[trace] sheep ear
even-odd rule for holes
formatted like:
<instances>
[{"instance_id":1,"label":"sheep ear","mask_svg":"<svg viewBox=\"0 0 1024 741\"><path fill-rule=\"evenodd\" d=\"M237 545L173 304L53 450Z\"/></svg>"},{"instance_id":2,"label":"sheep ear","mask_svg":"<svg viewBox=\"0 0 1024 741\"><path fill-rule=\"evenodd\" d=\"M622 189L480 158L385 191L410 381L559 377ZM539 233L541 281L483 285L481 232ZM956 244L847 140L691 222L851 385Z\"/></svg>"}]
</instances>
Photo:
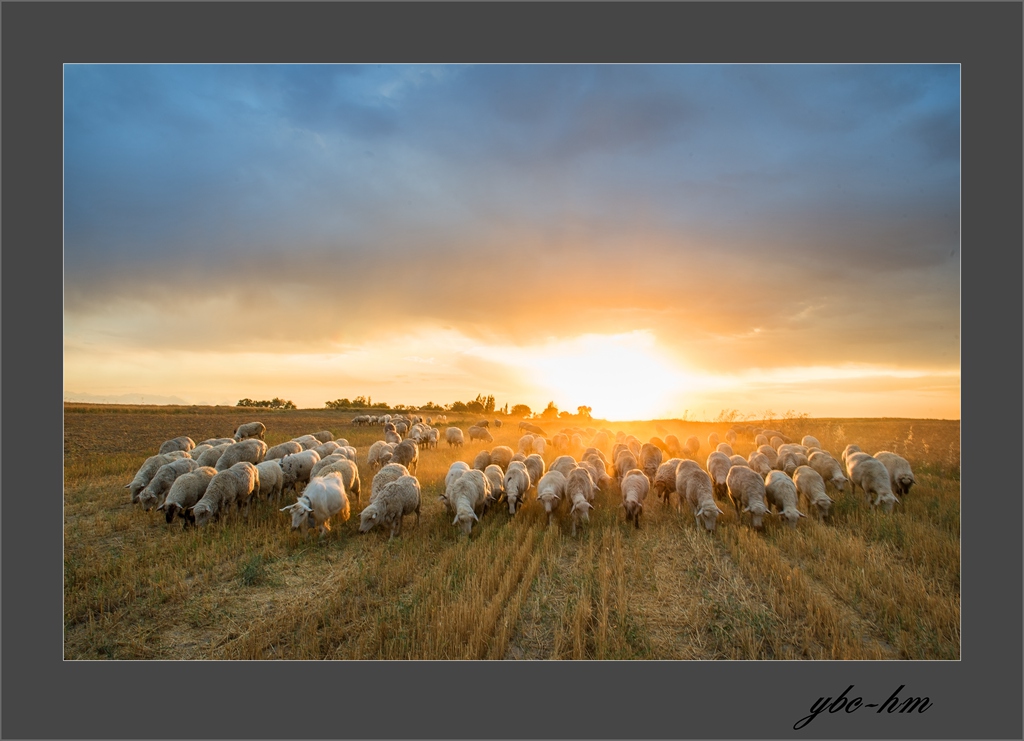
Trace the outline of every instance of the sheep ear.
<instances>
[{"instance_id":1,"label":"sheep ear","mask_svg":"<svg viewBox=\"0 0 1024 741\"><path fill-rule=\"evenodd\" d=\"M459 524L459 518L457 514L456 517L454 519L452 524L455 525Z\"/></svg>"},{"instance_id":2,"label":"sheep ear","mask_svg":"<svg viewBox=\"0 0 1024 741\"><path fill-rule=\"evenodd\" d=\"M475 514L477 513L473 512L472 515L475 521L479 522L479 517Z\"/></svg>"},{"instance_id":3,"label":"sheep ear","mask_svg":"<svg viewBox=\"0 0 1024 741\"><path fill-rule=\"evenodd\" d=\"M166 504L166 501L156 508L156 511L160 511L164 509Z\"/></svg>"},{"instance_id":4,"label":"sheep ear","mask_svg":"<svg viewBox=\"0 0 1024 741\"><path fill-rule=\"evenodd\" d=\"M717 510L719 514L724 514L722 515L726 514L716 505L716 510Z\"/></svg>"},{"instance_id":5,"label":"sheep ear","mask_svg":"<svg viewBox=\"0 0 1024 741\"><path fill-rule=\"evenodd\" d=\"M806 517L806 514L803 513L798 511L799 512L797 512L800 517Z\"/></svg>"}]
</instances>

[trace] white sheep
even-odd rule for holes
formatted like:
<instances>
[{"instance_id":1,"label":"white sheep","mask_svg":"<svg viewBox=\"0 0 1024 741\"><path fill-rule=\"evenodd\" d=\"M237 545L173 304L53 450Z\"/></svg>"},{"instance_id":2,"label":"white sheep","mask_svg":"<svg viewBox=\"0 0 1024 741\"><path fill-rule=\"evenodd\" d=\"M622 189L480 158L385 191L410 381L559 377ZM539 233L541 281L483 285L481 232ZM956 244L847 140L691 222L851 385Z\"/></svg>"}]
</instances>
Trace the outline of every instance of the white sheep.
<instances>
[{"instance_id":1,"label":"white sheep","mask_svg":"<svg viewBox=\"0 0 1024 741\"><path fill-rule=\"evenodd\" d=\"M192 450L196 447L196 443L189 437L185 436L181 436L164 442L160 447L159 454L163 454L177 450L188 452Z\"/></svg>"},{"instance_id":2,"label":"white sheep","mask_svg":"<svg viewBox=\"0 0 1024 741\"><path fill-rule=\"evenodd\" d=\"M658 469L663 461L663 453L660 448L650 443L644 443L641 447L637 459L638 466L648 477L652 484Z\"/></svg>"},{"instance_id":3,"label":"white sheep","mask_svg":"<svg viewBox=\"0 0 1024 741\"><path fill-rule=\"evenodd\" d=\"M729 457L731 465L738 465L750 467L748 461L740 455L736 454Z\"/></svg>"},{"instance_id":4,"label":"white sheep","mask_svg":"<svg viewBox=\"0 0 1024 741\"><path fill-rule=\"evenodd\" d=\"M715 449L719 445L720 441L719 435L715 432L711 432L708 437L708 443L710 448Z\"/></svg>"},{"instance_id":5,"label":"white sheep","mask_svg":"<svg viewBox=\"0 0 1024 741\"><path fill-rule=\"evenodd\" d=\"M481 440L485 442L493 442L493 437L489 431L486 428L478 426L471 426L468 430L468 435L471 442L475 440Z\"/></svg>"},{"instance_id":6,"label":"white sheep","mask_svg":"<svg viewBox=\"0 0 1024 741\"><path fill-rule=\"evenodd\" d=\"M671 493L676 491L676 480L678 467L683 459L679 458L672 458L660 465L656 472L653 484L653 489L656 497L661 499L666 504L671 504Z\"/></svg>"},{"instance_id":7,"label":"white sheep","mask_svg":"<svg viewBox=\"0 0 1024 741\"><path fill-rule=\"evenodd\" d=\"M755 471L763 477L768 475L773 468L769 459L765 454L755 450L751 452L747 460L748 467Z\"/></svg>"},{"instance_id":8,"label":"white sheep","mask_svg":"<svg viewBox=\"0 0 1024 741\"><path fill-rule=\"evenodd\" d=\"M225 470L218 471L211 480L203 496L191 509L191 515L197 527L202 527L213 518L221 519L226 517L233 505L237 510L247 505L252 494L259 488L258 471L253 463L246 461L242 461Z\"/></svg>"},{"instance_id":9,"label":"white sheep","mask_svg":"<svg viewBox=\"0 0 1024 741\"><path fill-rule=\"evenodd\" d=\"M685 443L683 452L690 458L695 458L700 449L700 441L698 437L694 435L687 438Z\"/></svg>"},{"instance_id":10,"label":"white sheep","mask_svg":"<svg viewBox=\"0 0 1024 741\"><path fill-rule=\"evenodd\" d=\"M728 457L734 454L733 448L726 442L722 442L717 445L716 451L724 454Z\"/></svg>"},{"instance_id":11,"label":"white sheep","mask_svg":"<svg viewBox=\"0 0 1024 741\"><path fill-rule=\"evenodd\" d=\"M485 470L488 465L491 465L491 452L485 449L478 452L473 461L472 468L481 471Z\"/></svg>"},{"instance_id":12,"label":"white sheep","mask_svg":"<svg viewBox=\"0 0 1024 741\"><path fill-rule=\"evenodd\" d=\"M129 484L124 487L130 491L132 504L138 502L139 494L150 482L160 467L174 460L190 457L183 451L173 451L169 453L151 456L146 459Z\"/></svg>"},{"instance_id":13,"label":"white sheep","mask_svg":"<svg viewBox=\"0 0 1024 741\"><path fill-rule=\"evenodd\" d=\"M804 435L801 441L801 445L807 448L814 447L821 448L821 444L816 437L809 435Z\"/></svg>"},{"instance_id":14,"label":"white sheep","mask_svg":"<svg viewBox=\"0 0 1024 741\"><path fill-rule=\"evenodd\" d=\"M544 508L548 515L548 527L553 523L561 503L565 496L566 477L558 470L551 468L540 480L537 484L537 500Z\"/></svg>"},{"instance_id":15,"label":"white sheep","mask_svg":"<svg viewBox=\"0 0 1024 741\"><path fill-rule=\"evenodd\" d=\"M903 496L909 493L910 487L916 483L909 461L895 453L888 451L880 451L873 456L882 462L890 474L890 481L893 493L899 496Z\"/></svg>"},{"instance_id":16,"label":"white sheep","mask_svg":"<svg viewBox=\"0 0 1024 741\"><path fill-rule=\"evenodd\" d=\"M281 459L288 455L301 452L303 449L301 445L294 441L287 441L271 447L267 451L264 457L264 461Z\"/></svg>"},{"instance_id":17,"label":"white sheep","mask_svg":"<svg viewBox=\"0 0 1024 741\"><path fill-rule=\"evenodd\" d=\"M864 490L870 504L874 507L880 507L885 512L891 512L894 504L901 502L892 491L889 473L882 462L866 454L854 452L850 455L847 460L854 495L858 486Z\"/></svg>"},{"instance_id":18,"label":"white sheep","mask_svg":"<svg viewBox=\"0 0 1024 741\"><path fill-rule=\"evenodd\" d=\"M355 498L357 505L360 501L360 490L361 486L357 465L347 458L341 457L320 468L314 473L311 472L310 480L328 475L331 473L337 473L341 475L348 495Z\"/></svg>"},{"instance_id":19,"label":"white sheep","mask_svg":"<svg viewBox=\"0 0 1024 741\"><path fill-rule=\"evenodd\" d=\"M629 450L622 450L614 458L614 464L616 479L621 482L627 472L638 468L637 460Z\"/></svg>"},{"instance_id":20,"label":"white sheep","mask_svg":"<svg viewBox=\"0 0 1024 741\"><path fill-rule=\"evenodd\" d=\"M446 441L450 447L463 447L465 442L464 433L459 427L448 427L445 432Z\"/></svg>"},{"instance_id":21,"label":"white sheep","mask_svg":"<svg viewBox=\"0 0 1024 741\"><path fill-rule=\"evenodd\" d=\"M533 452L533 442L534 436L531 434L523 434L518 441L518 452L528 456Z\"/></svg>"},{"instance_id":22,"label":"white sheep","mask_svg":"<svg viewBox=\"0 0 1024 741\"><path fill-rule=\"evenodd\" d=\"M213 447L227 443L234 443L235 441L233 437L225 437L221 438L212 438L201 441L198 445L209 445Z\"/></svg>"},{"instance_id":23,"label":"white sheep","mask_svg":"<svg viewBox=\"0 0 1024 741\"><path fill-rule=\"evenodd\" d=\"M280 459L264 460L256 466L259 478L259 489L256 495L262 499L278 501L282 495L284 486L284 472L281 466Z\"/></svg>"},{"instance_id":24,"label":"white sheep","mask_svg":"<svg viewBox=\"0 0 1024 741\"><path fill-rule=\"evenodd\" d=\"M177 513L184 521L185 526L195 521L190 509L204 496L209 484L217 472L213 467L199 467L178 477L171 486L162 504L157 507L157 511L164 511L166 522L170 524Z\"/></svg>"},{"instance_id":25,"label":"white sheep","mask_svg":"<svg viewBox=\"0 0 1024 741\"><path fill-rule=\"evenodd\" d=\"M313 438L314 437L323 443L335 440L333 433L327 430L323 430L318 432L312 433Z\"/></svg>"},{"instance_id":26,"label":"white sheep","mask_svg":"<svg viewBox=\"0 0 1024 741\"><path fill-rule=\"evenodd\" d=\"M626 472L621 481L620 488L622 499L622 505L625 509L627 521L632 521L637 529L639 526L639 522L643 509L643 503L650 488L650 481L641 469L635 468Z\"/></svg>"},{"instance_id":27,"label":"white sheep","mask_svg":"<svg viewBox=\"0 0 1024 741\"><path fill-rule=\"evenodd\" d=\"M376 473L371 481L371 489L370 502L372 502L379 492L386 484L396 480L404 475L410 475L410 472L403 465L392 463L385 465Z\"/></svg>"},{"instance_id":28,"label":"white sheep","mask_svg":"<svg viewBox=\"0 0 1024 741\"><path fill-rule=\"evenodd\" d=\"M718 451L713 451L708 457L706 463L706 468L712 480L714 496L720 499L725 499L727 495L727 486L726 481L729 471L733 464L729 457L723 453Z\"/></svg>"},{"instance_id":29,"label":"white sheep","mask_svg":"<svg viewBox=\"0 0 1024 741\"><path fill-rule=\"evenodd\" d=\"M491 451L491 463L500 467L503 473L508 467L514 454L512 447L502 445L494 447Z\"/></svg>"},{"instance_id":30,"label":"white sheep","mask_svg":"<svg viewBox=\"0 0 1024 741\"><path fill-rule=\"evenodd\" d=\"M165 464L159 468L147 486L139 493L138 500L146 512L161 504L174 481L181 475L192 471L199 467L198 462L186 457Z\"/></svg>"},{"instance_id":31,"label":"white sheep","mask_svg":"<svg viewBox=\"0 0 1024 741\"><path fill-rule=\"evenodd\" d=\"M251 438L257 438L263 441L266 428L261 422L256 421L243 424L236 428L233 434L233 438L236 442Z\"/></svg>"},{"instance_id":32,"label":"white sheep","mask_svg":"<svg viewBox=\"0 0 1024 741\"><path fill-rule=\"evenodd\" d=\"M805 500L807 509L816 515L818 519L825 520L834 501L827 495L825 482L822 476L812 467L806 465L798 467L794 473L793 479L799 496Z\"/></svg>"},{"instance_id":33,"label":"white sheep","mask_svg":"<svg viewBox=\"0 0 1024 741\"><path fill-rule=\"evenodd\" d=\"M532 452L541 456L545 455L547 442L543 436L539 435L534 435L532 443Z\"/></svg>"},{"instance_id":34,"label":"white sheep","mask_svg":"<svg viewBox=\"0 0 1024 741\"><path fill-rule=\"evenodd\" d=\"M268 448L265 442L256 438L250 438L229 446L218 459L214 467L219 471L225 470L238 462L246 461L255 465L263 461Z\"/></svg>"},{"instance_id":35,"label":"white sheep","mask_svg":"<svg viewBox=\"0 0 1024 741\"><path fill-rule=\"evenodd\" d=\"M569 473L577 466L576 460L570 455L563 455L556 458L547 469L549 471L559 471L563 476L567 477Z\"/></svg>"},{"instance_id":36,"label":"white sheep","mask_svg":"<svg viewBox=\"0 0 1024 741\"><path fill-rule=\"evenodd\" d=\"M751 523L754 528L759 529L763 526L763 516L769 512L765 500L765 479L752 469L737 466L731 468L727 477L727 484L729 497L733 502L738 516L743 512L749 512L751 516Z\"/></svg>"},{"instance_id":37,"label":"white sheep","mask_svg":"<svg viewBox=\"0 0 1024 741\"><path fill-rule=\"evenodd\" d=\"M474 469L465 472L452 483L451 490L448 500L451 509L454 514L453 524L458 526L465 535L470 536L474 522L479 522L479 516L483 511L489 492L489 483L481 470Z\"/></svg>"},{"instance_id":38,"label":"white sheep","mask_svg":"<svg viewBox=\"0 0 1024 741\"><path fill-rule=\"evenodd\" d=\"M698 526L703 525L706 531L714 532L718 516L723 513L715 502L713 492L713 483L709 474L701 470L688 477L685 483L685 490L679 492L680 503L684 499L690 507Z\"/></svg>"},{"instance_id":39,"label":"white sheep","mask_svg":"<svg viewBox=\"0 0 1024 741\"><path fill-rule=\"evenodd\" d=\"M761 446L765 446L769 445L769 439L763 434L757 434L754 441L755 448L760 448Z\"/></svg>"},{"instance_id":40,"label":"white sheep","mask_svg":"<svg viewBox=\"0 0 1024 741\"><path fill-rule=\"evenodd\" d=\"M336 452L343 448L340 444L334 441L328 441L311 449L316 451L322 459Z\"/></svg>"},{"instance_id":41,"label":"white sheep","mask_svg":"<svg viewBox=\"0 0 1024 741\"><path fill-rule=\"evenodd\" d=\"M593 507L593 502L595 498L596 485L587 470L581 467L571 471L566 479L565 494L570 507L571 527L571 535L575 537L578 525L581 521L589 524L589 512Z\"/></svg>"},{"instance_id":42,"label":"white sheep","mask_svg":"<svg viewBox=\"0 0 1024 741\"><path fill-rule=\"evenodd\" d=\"M538 454L528 454L523 461L528 472L531 482L539 482L540 478L544 475L547 469L545 462L542 456Z\"/></svg>"},{"instance_id":43,"label":"white sheep","mask_svg":"<svg viewBox=\"0 0 1024 741\"><path fill-rule=\"evenodd\" d=\"M489 482L491 491L488 506L499 501L504 492L504 483L505 471L498 465L493 463L484 468L484 473Z\"/></svg>"},{"instance_id":44,"label":"white sheep","mask_svg":"<svg viewBox=\"0 0 1024 741\"><path fill-rule=\"evenodd\" d=\"M504 494L509 506L509 514L514 515L521 505L525 503L527 493L535 481L525 462L510 462L509 466L503 477L502 484Z\"/></svg>"},{"instance_id":45,"label":"white sheep","mask_svg":"<svg viewBox=\"0 0 1024 741\"><path fill-rule=\"evenodd\" d=\"M313 466L320 460L319 455L313 450L309 449L298 453L288 455L279 460L285 476L284 489L292 489L298 492L298 484L303 483L309 483Z\"/></svg>"},{"instance_id":46,"label":"white sheep","mask_svg":"<svg viewBox=\"0 0 1024 741\"><path fill-rule=\"evenodd\" d=\"M360 514L360 532L364 534L379 524L390 528L390 540L401 533L402 522L405 515L415 514L417 529L420 521L421 488L417 479L410 475L404 475L382 487L378 495Z\"/></svg>"},{"instance_id":47,"label":"white sheep","mask_svg":"<svg viewBox=\"0 0 1024 741\"><path fill-rule=\"evenodd\" d=\"M766 502L775 508L779 517L785 520L791 528L796 528L799 519L807 516L797 509L797 488L792 478L784 471L774 470L765 478L765 490Z\"/></svg>"},{"instance_id":48,"label":"white sheep","mask_svg":"<svg viewBox=\"0 0 1024 741\"><path fill-rule=\"evenodd\" d=\"M235 444L232 440L228 442L221 443L205 451L196 459L200 466L204 466L214 467L222 455L227 449Z\"/></svg>"},{"instance_id":49,"label":"white sheep","mask_svg":"<svg viewBox=\"0 0 1024 741\"><path fill-rule=\"evenodd\" d=\"M842 493L848 480L839 462L827 452L823 451L810 454L808 465L819 474L827 485L832 488L834 492Z\"/></svg>"},{"instance_id":50,"label":"white sheep","mask_svg":"<svg viewBox=\"0 0 1024 741\"><path fill-rule=\"evenodd\" d=\"M729 444L735 446L737 439L737 434L734 430L730 429L725 436L726 440Z\"/></svg>"},{"instance_id":51,"label":"white sheep","mask_svg":"<svg viewBox=\"0 0 1024 741\"><path fill-rule=\"evenodd\" d=\"M312 480L295 503L279 510L292 514L292 530L301 530L304 534L308 528L315 526L318 530L322 539L330 529L330 519L337 514L342 523L350 518L350 506L342 477L337 472Z\"/></svg>"}]
</instances>

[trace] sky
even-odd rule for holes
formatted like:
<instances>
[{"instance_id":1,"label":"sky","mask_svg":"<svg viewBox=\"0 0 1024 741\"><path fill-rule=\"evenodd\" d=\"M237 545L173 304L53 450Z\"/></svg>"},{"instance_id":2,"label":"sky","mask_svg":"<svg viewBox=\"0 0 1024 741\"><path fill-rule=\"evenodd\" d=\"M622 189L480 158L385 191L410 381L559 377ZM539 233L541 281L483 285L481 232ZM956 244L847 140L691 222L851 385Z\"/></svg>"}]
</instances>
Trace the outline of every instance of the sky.
<instances>
[{"instance_id":1,"label":"sky","mask_svg":"<svg viewBox=\"0 0 1024 741\"><path fill-rule=\"evenodd\" d=\"M64 69L64 399L209 404L282 397L308 408L359 395L394 404L451 403L493 393L498 404L592 408L595 418L715 418L725 409L745 415L791 411L816 417L960 418L960 76L959 65L634 65L66 65Z\"/></svg>"}]
</instances>

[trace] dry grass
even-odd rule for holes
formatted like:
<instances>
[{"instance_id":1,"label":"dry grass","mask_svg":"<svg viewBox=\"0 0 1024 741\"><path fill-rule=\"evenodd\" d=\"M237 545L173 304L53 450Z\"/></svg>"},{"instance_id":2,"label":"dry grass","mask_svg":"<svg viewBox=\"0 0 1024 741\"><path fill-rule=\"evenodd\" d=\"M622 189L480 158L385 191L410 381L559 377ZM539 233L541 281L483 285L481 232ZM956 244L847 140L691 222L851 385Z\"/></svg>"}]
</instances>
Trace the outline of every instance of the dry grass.
<instances>
[{"instance_id":1,"label":"dry grass","mask_svg":"<svg viewBox=\"0 0 1024 741\"><path fill-rule=\"evenodd\" d=\"M714 535L698 530L692 518L650 499L639 530L625 524L615 493L600 494L588 526L571 538L567 521L548 528L542 514L529 505L513 518L501 507L487 513L469 539L458 534L437 498L452 460L471 460L481 445L421 452L422 520L418 529L409 518L401 537L389 542L386 532L357 533L358 509L323 541L291 533L278 505L261 503L248 514L195 531L167 525L161 516L130 505L125 485L163 440L185 433L195 439L228 435L238 423L258 418L266 424L268 445L326 427L364 452L379 430L351 427L349 412L305 410L274 412L222 408L71 405L65 406L65 657L74 658L369 659L955 659L959 657L959 425L935 420L776 420L774 425L794 437L812 433L837 454L851 441L870 451L887 448L910 458L920 482L892 515L870 512L862 500L839 499L831 523L804 520L796 531L772 523L755 533L727 506ZM728 426L670 421L591 425L651 437L723 434ZM495 431L494 444L518 445L515 421ZM746 455L753 442L741 439L735 452ZM360 461L364 492L372 474ZM564 425L546 424L550 434Z\"/></svg>"}]
</instances>

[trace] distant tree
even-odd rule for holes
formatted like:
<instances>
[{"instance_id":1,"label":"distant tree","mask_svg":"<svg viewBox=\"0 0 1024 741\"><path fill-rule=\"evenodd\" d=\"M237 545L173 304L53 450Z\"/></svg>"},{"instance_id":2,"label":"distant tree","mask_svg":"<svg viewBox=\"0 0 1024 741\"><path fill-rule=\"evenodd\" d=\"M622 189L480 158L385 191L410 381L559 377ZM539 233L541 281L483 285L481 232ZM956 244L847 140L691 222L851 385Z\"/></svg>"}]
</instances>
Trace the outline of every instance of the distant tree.
<instances>
[{"instance_id":1,"label":"distant tree","mask_svg":"<svg viewBox=\"0 0 1024 741\"><path fill-rule=\"evenodd\" d=\"M473 412L478 414L483 413L485 410L484 404L479 401L475 400L469 402L465 405L467 411Z\"/></svg>"},{"instance_id":2,"label":"distant tree","mask_svg":"<svg viewBox=\"0 0 1024 741\"><path fill-rule=\"evenodd\" d=\"M527 417L531 416L532 412L531 408L527 405L523 404L517 404L512 407L509 413L511 416L520 417Z\"/></svg>"},{"instance_id":3,"label":"distant tree","mask_svg":"<svg viewBox=\"0 0 1024 741\"><path fill-rule=\"evenodd\" d=\"M428 411L443 411L445 407L438 405L431 401L421 407L421 409Z\"/></svg>"},{"instance_id":4,"label":"distant tree","mask_svg":"<svg viewBox=\"0 0 1024 741\"><path fill-rule=\"evenodd\" d=\"M503 414L508 415L508 403L506 403L503 408L502 411Z\"/></svg>"},{"instance_id":5,"label":"distant tree","mask_svg":"<svg viewBox=\"0 0 1024 741\"><path fill-rule=\"evenodd\" d=\"M555 419L558 417L559 411L557 407L553 401L550 401L546 407L543 411L540 416L544 419Z\"/></svg>"},{"instance_id":6,"label":"distant tree","mask_svg":"<svg viewBox=\"0 0 1024 741\"><path fill-rule=\"evenodd\" d=\"M449 410L455 412L462 412L467 411L467 404L459 401L455 401L449 406Z\"/></svg>"},{"instance_id":7,"label":"distant tree","mask_svg":"<svg viewBox=\"0 0 1024 741\"><path fill-rule=\"evenodd\" d=\"M558 417L564 419L572 417L572 413L566 410L558 413Z\"/></svg>"},{"instance_id":8,"label":"distant tree","mask_svg":"<svg viewBox=\"0 0 1024 741\"><path fill-rule=\"evenodd\" d=\"M577 408L577 412L580 417L587 419L591 419L592 408L588 406L580 406Z\"/></svg>"}]
</instances>

